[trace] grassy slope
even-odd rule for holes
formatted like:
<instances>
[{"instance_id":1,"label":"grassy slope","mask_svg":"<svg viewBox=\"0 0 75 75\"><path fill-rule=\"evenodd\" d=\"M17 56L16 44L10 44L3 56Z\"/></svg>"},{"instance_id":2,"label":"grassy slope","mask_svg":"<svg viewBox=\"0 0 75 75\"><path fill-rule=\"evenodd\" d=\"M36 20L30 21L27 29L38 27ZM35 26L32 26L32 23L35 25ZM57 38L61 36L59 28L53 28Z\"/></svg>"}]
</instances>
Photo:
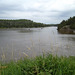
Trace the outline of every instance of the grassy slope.
<instances>
[{"instance_id":1,"label":"grassy slope","mask_svg":"<svg viewBox=\"0 0 75 75\"><path fill-rule=\"evenodd\" d=\"M20 60L17 62L12 62L8 64L2 65L1 63L0 68L0 75L75 75L75 56L67 57L69 58L65 57L60 57L49 55L48 56L44 57L46 56L41 56L37 57L34 59L28 59Z\"/></svg>"}]
</instances>

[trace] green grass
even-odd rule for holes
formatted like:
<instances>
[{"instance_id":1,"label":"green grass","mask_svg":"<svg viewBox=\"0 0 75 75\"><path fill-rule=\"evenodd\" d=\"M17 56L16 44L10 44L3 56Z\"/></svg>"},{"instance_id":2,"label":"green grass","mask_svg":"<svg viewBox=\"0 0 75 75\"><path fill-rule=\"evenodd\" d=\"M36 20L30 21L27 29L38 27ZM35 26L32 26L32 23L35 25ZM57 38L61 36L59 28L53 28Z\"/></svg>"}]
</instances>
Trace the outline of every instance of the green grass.
<instances>
[{"instance_id":1,"label":"green grass","mask_svg":"<svg viewBox=\"0 0 75 75\"><path fill-rule=\"evenodd\" d=\"M65 57L60 56L62 57L60 57L51 55L50 53L48 56L39 56L33 59L29 59L25 58L24 60L20 60L16 62L11 62L7 64L0 64L0 75L75 75L75 56Z\"/></svg>"}]
</instances>

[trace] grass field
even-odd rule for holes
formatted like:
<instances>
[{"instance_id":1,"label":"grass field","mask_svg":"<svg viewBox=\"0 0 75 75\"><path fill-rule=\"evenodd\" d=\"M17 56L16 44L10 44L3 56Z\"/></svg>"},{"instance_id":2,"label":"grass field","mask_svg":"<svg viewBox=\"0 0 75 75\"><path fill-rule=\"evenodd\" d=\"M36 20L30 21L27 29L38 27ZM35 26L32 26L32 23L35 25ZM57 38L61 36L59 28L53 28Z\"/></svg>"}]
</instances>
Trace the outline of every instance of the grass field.
<instances>
[{"instance_id":1,"label":"grass field","mask_svg":"<svg viewBox=\"0 0 75 75\"><path fill-rule=\"evenodd\" d=\"M7 64L0 64L0 75L75 75L75 56L65 57L61 56L61 57L51 55L51 54L46 55L48 56L42 55L44 56L39 56L33 59L31 59L25 58L24 60L20 60L16 62L11 62Z\"/></svg>"}]
</instances>

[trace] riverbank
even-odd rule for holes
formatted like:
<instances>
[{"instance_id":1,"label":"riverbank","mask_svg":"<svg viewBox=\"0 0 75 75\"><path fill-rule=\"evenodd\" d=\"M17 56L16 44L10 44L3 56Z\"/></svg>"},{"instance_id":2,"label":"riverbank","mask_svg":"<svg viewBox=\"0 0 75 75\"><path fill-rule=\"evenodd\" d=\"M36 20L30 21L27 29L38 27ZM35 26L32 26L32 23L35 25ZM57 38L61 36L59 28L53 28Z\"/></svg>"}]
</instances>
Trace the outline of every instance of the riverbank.
<instances>
[{"instance_id":1,"label":"riverbank","mask_svg":"<svg viewBox=\"0 0 75 75\"><path fill-rule=\"evenodd\" d=\"M63 57L62 56L60 57L51 55L50 53L49 55L45 56L46 55L40 56L39 56L33 59L29 59L25 58L24 60L20 60L16 62L11 62L7 64L0 64L0 75L75 75L75 56Z\"/></svg>"},{"instance_id":2,"label":"riverbank","mask_svg":"<svg viewBox=\"0 0 75 75\"><path fill-rule=\"evenodd\" d=\"M75 34L75 29L71 29L69 25L65 25L67 26L63 26L61 29L57 30L60 32L58 33L67 34Z\"/></svg>"},{"instance_id":3,"label":"riverbank","mask_svg":"<svg viewBox=\"0 0 75 75\"><path fill-rule=\"evenodd\" d=\"M70 17L68 20L64 20L59 24L58 25L58 29L59 33L68 34L75 34L75 15L74 17Z\"/></svg>"}]
</instances>

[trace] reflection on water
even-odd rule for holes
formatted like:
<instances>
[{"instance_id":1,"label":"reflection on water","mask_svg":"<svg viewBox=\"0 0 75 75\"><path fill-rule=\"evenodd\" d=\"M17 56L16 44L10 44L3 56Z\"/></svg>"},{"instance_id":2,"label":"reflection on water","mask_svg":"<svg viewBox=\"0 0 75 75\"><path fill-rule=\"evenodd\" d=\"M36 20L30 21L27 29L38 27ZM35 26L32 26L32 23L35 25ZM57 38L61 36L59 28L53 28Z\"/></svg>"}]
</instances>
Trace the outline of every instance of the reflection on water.
<instances>
[{"instance_id":1,"label":"reflection on water","mask_svg":"<svg viewBox=\"0 0 75 75\"><path fill-rule=\"evenodd\" d=\"M71 55L74 56L75 54L75 35L65 34L59 34L57 31L57 27L46 27L44 28L22 28L16 29L18 28L12 29L0 29L0 61L8 61L14 59L12 60L17 60L24 57L34 57L38 55L40 55L44 52L47 53L51 53L55 55L56 53L59 57L60 55L67 56Z\"/></svg>"}]
</instances>

